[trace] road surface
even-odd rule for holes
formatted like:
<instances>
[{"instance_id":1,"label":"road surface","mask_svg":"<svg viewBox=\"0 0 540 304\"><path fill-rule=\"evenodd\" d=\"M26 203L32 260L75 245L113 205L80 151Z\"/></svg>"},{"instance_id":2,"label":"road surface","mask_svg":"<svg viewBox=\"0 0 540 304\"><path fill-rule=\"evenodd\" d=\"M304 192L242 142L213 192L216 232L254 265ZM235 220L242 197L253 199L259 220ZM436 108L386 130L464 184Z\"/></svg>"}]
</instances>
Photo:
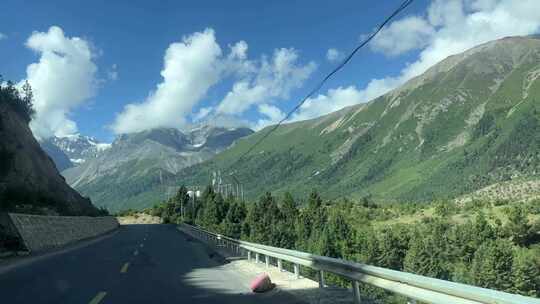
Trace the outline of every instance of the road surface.
<instances>
[{"instance_id":1,"label":"road surface","mask_svg":"<svg viewBox=\"0 0 540 304\"><path fill-rule=\"evenodd\" d=\"M301 303L289 295L278 290L265 294L251 294L248 289L249 277L242 276L210 254L209 249L178 231L171 225L130 225L122 227L115 233L89 245L49 256L0 274L0 303L21 303L88 303L92 304L111 303L278 303Z\"/></svg>"}]
</instances>

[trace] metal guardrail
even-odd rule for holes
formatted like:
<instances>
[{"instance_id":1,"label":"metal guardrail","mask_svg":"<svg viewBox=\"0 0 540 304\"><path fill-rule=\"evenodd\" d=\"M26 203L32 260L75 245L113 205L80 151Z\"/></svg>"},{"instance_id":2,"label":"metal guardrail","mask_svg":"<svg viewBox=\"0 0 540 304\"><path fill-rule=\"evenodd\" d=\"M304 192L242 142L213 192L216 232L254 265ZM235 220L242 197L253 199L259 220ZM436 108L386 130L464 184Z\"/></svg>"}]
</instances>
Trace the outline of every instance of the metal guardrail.
<instances>
[{"instance_id":1,"label":"metal guardrail","mask_svg":"<svg viewBox=\"0 0 540 304\"><path fill-rule=\"evenodd\" d=\"M260 256L264 255L266 267L270 267L270 258L276 259L279 270L283 270L282 261L293 263L295 277L299 277L301 265L318 271L319 286L324 288L324 272L336 274L351 280L353 295L355 303L362 303L359 287L359 282L382 288L382 289L407 297L410 303L420 302L434 304L540 304L540 299L533 298L499 291L422 276L348 261L339 259L315 255L309 253L269 246L238 240L202 229L191 225L183 224L182 226L188 230L195 237L227 248L237 254L245 255L250 262L255 254L255 262L260 262Z\"/></svg>"}]
</instances>

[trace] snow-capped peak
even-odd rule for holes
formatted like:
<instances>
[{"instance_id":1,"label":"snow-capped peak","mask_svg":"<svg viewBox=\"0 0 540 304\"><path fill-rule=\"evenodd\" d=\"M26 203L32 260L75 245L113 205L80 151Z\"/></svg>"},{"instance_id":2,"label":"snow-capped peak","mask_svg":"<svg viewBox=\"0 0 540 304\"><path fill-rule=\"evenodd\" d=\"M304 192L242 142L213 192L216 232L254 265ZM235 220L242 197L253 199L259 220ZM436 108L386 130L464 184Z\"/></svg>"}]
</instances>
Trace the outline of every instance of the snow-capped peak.
<instances>
[{"instance_id":1,"label":"snow-capped peak","mask_svg":"<svg viewBox=\"0 0 540 304\"><path fill-rule=\"evenodd\" d=\"M53 137L47 140L56 146L61 150L69 157L72 162L76 164L80 164L84 163L87 159L92 158L96 158L101 153L111 147L111 143L101 143L95 137L85 136L78 133L70 135L65 135L61 137Z\"/></svg>"}]
</instances>

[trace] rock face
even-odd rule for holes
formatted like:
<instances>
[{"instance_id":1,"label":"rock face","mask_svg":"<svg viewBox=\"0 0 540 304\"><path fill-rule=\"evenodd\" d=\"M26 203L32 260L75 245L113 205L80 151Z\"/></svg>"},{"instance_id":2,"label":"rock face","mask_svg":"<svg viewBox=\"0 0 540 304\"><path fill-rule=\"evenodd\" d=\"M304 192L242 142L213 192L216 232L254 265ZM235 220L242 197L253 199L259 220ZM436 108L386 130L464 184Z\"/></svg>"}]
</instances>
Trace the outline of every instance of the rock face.
<instances>
[{"instance_id":1,"label":"rock face","mask_svg":"<svg viewBox=\"0 0 540 304\"><path fill-rule=\"evenodd\" d=\"M203 126L186 132L171 128L160 128L134 133L120 135L112 144L110 148L102 152L95 158L89 158L83 163L62 172L69 184L91 198L99 206L104 206L113 211L131 208L149 207L164 197L166 189L157 190L151 193L145 192L149 186L159 182L163 187L178 171L184 168L207 160L232 145L237 139L252 134L252 130L245 128L237 128L231 129L207 126Z\"/></svg>"},{"instance_id":2,"label":"rock face","mask_svg":"<svg viewBox=\"0 0 540 304\"><path fill-rule=\"evenodd\" d=\"M12 106L6 103L0 103L0 210L13 210L40 212L70 215L92 215L97 213L97 209L93 206L88 198L84 198L77 192L68 186L51 159L42 149L32 134L25 120L13 110Z\"/></svg>"}]
</instances>

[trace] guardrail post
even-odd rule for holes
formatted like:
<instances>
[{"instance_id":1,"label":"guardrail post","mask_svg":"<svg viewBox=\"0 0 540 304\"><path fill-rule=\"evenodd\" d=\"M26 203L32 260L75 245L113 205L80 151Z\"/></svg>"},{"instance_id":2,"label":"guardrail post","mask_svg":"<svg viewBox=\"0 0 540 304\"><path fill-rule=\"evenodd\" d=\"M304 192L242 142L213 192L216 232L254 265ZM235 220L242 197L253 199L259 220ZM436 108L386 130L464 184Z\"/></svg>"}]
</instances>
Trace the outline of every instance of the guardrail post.
<instances>
[{"instance_id":1,"label":"guardrail post","mask_svg":"<svg viewBox=\"0 0 540 304\"><path fill-rule=\"evenodd\" d=\"M259 263L259 259L260 257L259 253L256 253L255 256L255 263L258 264Z\"/></svg>"},{"instance_id":2,"label":"guardrail post","mask_svg":"<svg viewBox=\"0 0 540 304\"><path fill-rule=\"evenodd\" d=\"M282 265L282 261L283 260L279 259L277 260L277 264L279 272L282 272L283 268Z\"/></svg>"},{"instance_id":3,"label":"guardrail post","mask_svg":"<svg viewBox=\"0 0 540 304\"><path fill-rule=\"evenodd\" d=\"M360 304L362 303L360 294L359 283L358 281L352 281L352 283L353 299L355 304Z\"/></svg>"},{"instance_id":4,"label":"guardrail post","mask_svg":"<svg viewBox=\"0 0 540 304\"><path fill-rule=\"evenodd\" d=\"M247 253L247 259L250 263L251 259L251 251L248 250Z\"/></svg>"},{"instance_id":5,"label":"guardrail post","mask_svg":"<svg viewBox=\"0 0 540 304\"><path fill-rule=\"evenodd\" d=\"M298 264L294 264L294 270L295 278L298 279L300 278L300 265Z\"/></svg>"},{"instance_id":6,"label":"guardrail post","mask_svg":"<svg viewBox=\"0 0 540 304\"><path fill-rule=\"evenodd\" d=\"M270 264L270 257L267 255L265 255L265 260L266 268L269 268Z\"/></svg>"},{"instance_id":7,"label":"guardrail post","mask_svg":"<svg viewBox=\"0 0 540 304\"><path fill-rule=\"evenodd\" d=\"M319 286L320 288L324 288L325 287L325 283L324 272L323 270L319 270L318 273L318 278Z\"/></svg>"}]
</instances>

